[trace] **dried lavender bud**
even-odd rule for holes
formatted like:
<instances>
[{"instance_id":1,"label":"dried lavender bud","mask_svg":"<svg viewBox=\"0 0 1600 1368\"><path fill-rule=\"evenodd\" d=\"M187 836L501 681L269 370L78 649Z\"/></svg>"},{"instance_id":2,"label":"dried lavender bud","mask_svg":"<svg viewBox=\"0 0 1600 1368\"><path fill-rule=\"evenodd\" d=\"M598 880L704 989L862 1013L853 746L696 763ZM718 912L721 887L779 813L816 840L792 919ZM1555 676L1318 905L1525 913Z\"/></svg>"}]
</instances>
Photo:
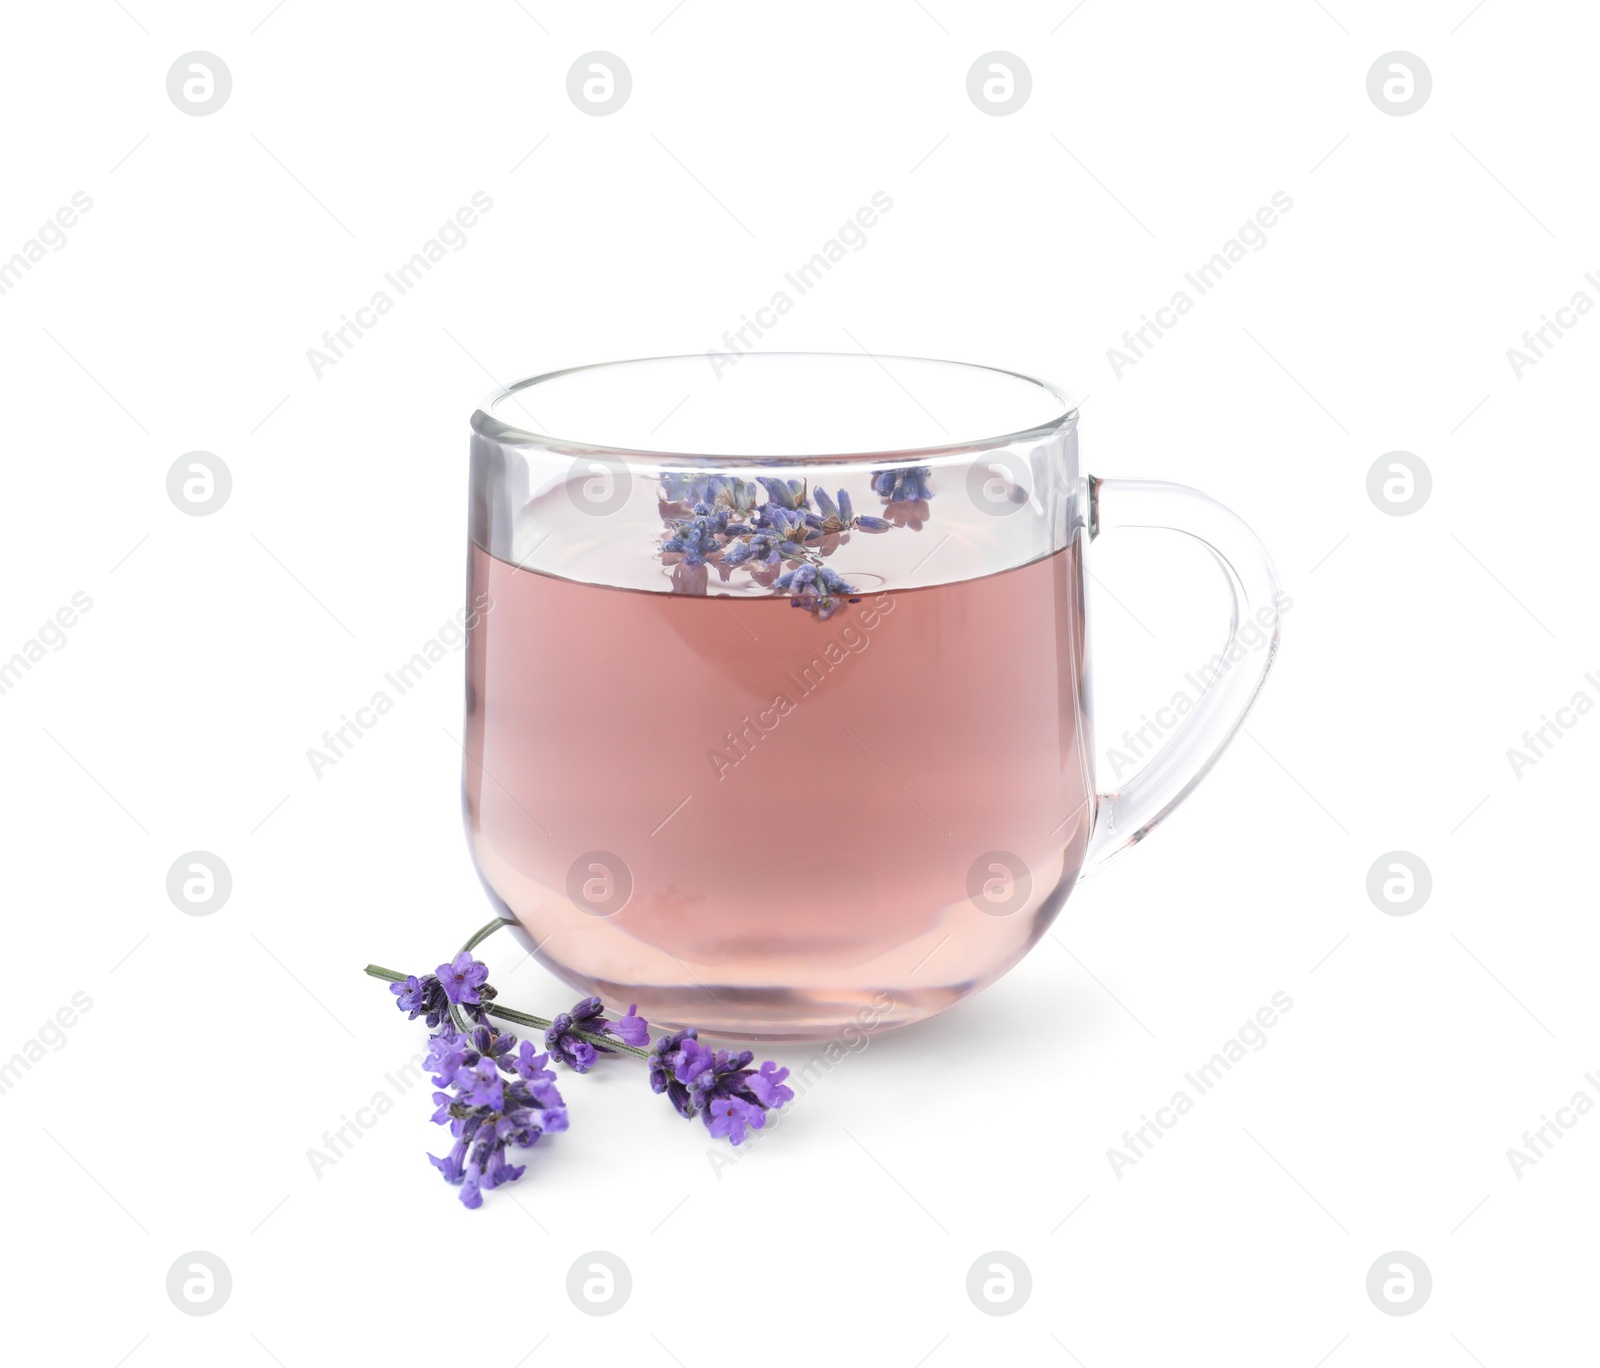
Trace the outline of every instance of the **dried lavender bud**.
<instances>
[{"instance_id":1,"label":"dried lavender bud","mask_svg":"<svg viewBox=\"0 0 1600 1368\"><path fill-rule=\"evenodd\" d=\"M929 483L932 473L931 467L921 466L909 466L874 472L872 482L874 491L892 503L896 503L930 499L933 495Z\"/></svg>"}]
</instances>

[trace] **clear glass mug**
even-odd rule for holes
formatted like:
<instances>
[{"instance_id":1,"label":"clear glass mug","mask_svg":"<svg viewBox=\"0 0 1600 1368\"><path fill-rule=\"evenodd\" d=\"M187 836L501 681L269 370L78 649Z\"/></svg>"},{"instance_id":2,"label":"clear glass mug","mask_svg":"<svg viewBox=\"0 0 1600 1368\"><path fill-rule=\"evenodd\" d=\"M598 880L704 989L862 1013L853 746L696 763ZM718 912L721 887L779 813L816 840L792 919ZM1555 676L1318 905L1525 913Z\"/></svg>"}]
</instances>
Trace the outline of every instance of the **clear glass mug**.
<instances>
[{"instance_id":1,"label":"clear glass mug","mask_svg":"<svg viewBox=\"0 0 1600 1368\"><path fill-rule=\"evenodd\" d=\"M851 355L750 353L736 358L663 357L577 368L525 380L491 396L472 417L464 813L471 853L487 893L527 949L569 985L668 1026L739 1038L824 1038L853 1025L900 1026L940 1012L1004 974L1049 928L1077 880L1141 839L1199 782L1242 722L1276 651L1279 602L1272 565L1251 530L1218 503L1178 484L1087 478L1079 470L1076 409L1048 384L997 369L951 362ZM1122 526L1171 528L1200 540L1217 560L1232 598L1232 627L1201 694L1155 756L1120 790L1097 792L1086 654L1084 553L1094 537Z\"/></svg>"}]
</instances>

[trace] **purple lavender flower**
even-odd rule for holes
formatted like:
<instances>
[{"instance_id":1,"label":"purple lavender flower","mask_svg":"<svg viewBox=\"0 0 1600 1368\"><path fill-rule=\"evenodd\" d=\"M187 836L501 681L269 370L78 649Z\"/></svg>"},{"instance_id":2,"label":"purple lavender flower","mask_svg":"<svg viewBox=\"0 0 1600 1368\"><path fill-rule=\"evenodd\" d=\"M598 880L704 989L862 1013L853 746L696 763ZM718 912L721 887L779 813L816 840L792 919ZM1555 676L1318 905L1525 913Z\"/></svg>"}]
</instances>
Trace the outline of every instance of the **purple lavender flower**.
<instances>
[{"instance_id":1,"label":"purple lavender flower","mask_svg":"<svg viewBox=\"0 0 1600 1368\"><path fill-rule=\"evenodd\" d=\"M523 1040L513 1063L516 1072L537 1092L541 1089L546 1089L551 1093L555 1093L554 1085L556 1077L555 1072L544 1067L548 1060L548 1055L537 1053L531 1041ZM559 1105L559 1093L555 1095Z\"/></svg>"},{"instance_id":2,"label":"purple lavender flower","mask_svg":"<svg viewBox=\"0 0 1600 1368\"><path fill-rule=\"evenodd\" d=\"M598 997L591 996L579 1001L567 1012L557 1016L544 1036L551 1058L582 1074L592 1067L600 1053L615 1053L578 1037L573 1032L580 1031L590 1035L613 1035L627 1045L642 1046L648 1042L648 1023L637 1015L635 1006L630 1006L627 1014L614 1023L603 1016L603 1005Z\"/></svg>"},{"instance_id":3,"label":"purple lavender flower","mask_svg":"<svg viewBox=\"0 0 1600 1368\"><path fill-rule=\"evenodd\" d=\"M462 1140L452 1147L448 1155L443 1158L431 1155L428 1156L435 1167L439 1169L447 1182L458 1185L462 1182L463 1168L468 1142ZM479 1205L481 1202L468 1205Z\"/></svg>"},{"instance_id":4,"label":"purple lavender flower","mask_svg":"<svg viewBox=\"0 0 1600 1368\"><path fill-rule=\"evenodd\" d=\"M486 982L488 975L487 966L473 958L469 951L461 951L451 963L438 965L436 973L449 1002L459 1005L480 1006L483 995L480 991Z\"/></svg>"},{"instance_id":5,"label":"purple lavender flower","mask_svg":"<svg viewBox=\"0 0 1600 1368\"><path fill-rule=\"evenodd\" d=\"M539 1118L543 1131L552 1134L564 1132L569 1129L569 1118L559 1094L552 1084L545 1096L534 1090L529 1090L529 1095L537 1103L541 1103L544 1109ZM553 1101L545 1101L543 1096L551 1097Z\"/></svg>"},{"instance_id":6,"label":"purple lavender flower","mask_svg":"<svg viewBox=\"0 0 1600 1368\"><path fill-rule=\"evenodd\" d=\"M715 1097L708 1105L705 1112L708 1129L713 1138L727 1138L733 1146L742 1143L746 1135L747 1127L760 1128L765 1125L765 1112L759 1107L732 1096Z\"/></svg>"},{"instance_id":7,"label":"purple lavender flower","mask_svg":"<svg viewBox=\"0 0 1600 1368\"><path fill-rule=\"evenodd\" d=\"M484 966L465 951L433 975L411 976L390 985L398 1007L414 1018L435 1009L439 1028L430 1040L424 1066L434 1081L432 1121L449 1126L454 1142L444 1156L427 1156L469 1209L481 1206L484 1193L524 1176L526 1166L512 1162L511 1150L531 1147L543 1134L567 1131L569 1120L552 1062L586 1072L601 1053L642 1052L649 1042L649 1026L632 1003L617 1019L608 1019L598 996L585 997L555 1019L547 1033L547 1052L488 1021L485 1006L495 995ZM755 1067L751 1051L711 1050L691 1028L663 1035L647 1053L652 1091L665 1094L685 1119L699 1115L712 1136L739 1146L795 1095L784 1083L790 1072L768 1060ZM818 592L835 592L842 582L823 567L811 565L801 584ZM457 1007L475 1016L479 1023L471 1030L457 1030ZM369 973L387 978L390 973L369 965Z\"/></svg>"},{"instance_id":8,"label":"purple lavender flower","mask_svg":"<svg viewBox=\"0 0 1600 1368\"><path fill-rule=\"evenodd\" d=\"M567 1120L562 1099L556 1084L554 1071L544 1067L548 1061L548 1054L535 1054L531 1042L523 1041L513 1066L528 1094L540 1105L550 1110L550 1115L545 1118L545 1129L553 1132L567 1130Z\"/></svg>"},{"instance_id":9,"label":"purple lavender flower","mask_svg":"<svg viewBox=\"0 0 1600 1368\"><path fill-rule=\"evenodd\" d=\"M474 1107L482 1107L498 1112L504 1107L504 1089L500 1072L493 1060L481 1056L474 1065L460 1067L452 1081L458 1090L457 1099Z\"/></svg>"},{"instance_id":10,"label":"purple lavender flower","mask_svg":"<svg viewBox=\"0 0 1600 1368\"><path fill-rule=\"evenodd\" d=\"M909 466L874 472L872 482L874 491L891 503L909 502L929 499L933 496L929 483L932 473L931 467L921 466Z\"/></svg>"},{"instance_id":11,"label":"purple lavender flower","mask_svg":"<svg viewBox=\"0 0 1600 1368\"><path fill-rule=\"evenodd\" d=\"M794 569L778 576L778 589L786 589L795 594L827 595L832 594L854 594L854 588L838 577L838 572L825 565L811 565L797 565Z\"/></svg>"},{"instance_id":12,"label":"purple lavender flower","mask_svg":"<svg viewBox=\"0 0 1600 1368\"><path fill-rule=\"evenodd\" d=\"M714 500L724 478L716 475L711 476L668 473L663 473L659 477L665 502L693 505Z\"/></svg>"},{"instance_id":13,"label":"purple lavender flower","mask_svg":"<svg viewBox=\"0 0 1600 1368\"><path fill-rule=\"evenodd\" d=\"M424 1062L424 1069L432 1075L435 1086L442 1088L448 1086L460 1068L464 1067L471 1044L470 1038L450 1028L431 1038L429 1051Z\"/></svg>"},{"instance_id":14,"label":"purple lavender flower","mask_svg":"<svg viewBox=\"0 0 1600 1368\"><path fill-rule=\"evenodd\" d=\"M545 1042L551 1058L581 1074L587 1071L596 1062L598 1051L594 1045L572 1034L575 1029L593 1034L598 1032L595 1023L601 1015L602 1005L598 997L590 997L579 1001L569 1012L558 1014L545 1034Z\"/></svg>"},{"instance_id":15,"label":"purple lavender flower","mask_svg":"<svg viewBox=\"0 0 1600 1368\"><path fill-rule=\"evenodd\" d=\"M516 1036L482 1024L472 1034L472 1047L498 1067L508 1072L514 1071L514 1057L511 1052L517 1044Z\"/></svg>"},{"instance_id":16,"label":"purple lavender flower","mask_svg":"<svg viewBox=\"0 0 1600 1368\"><path fill-rule=\"evenodd\" d=\"M809 499L806 482L802 480L785 480L774 477L757 477L759 484L767 491L770 501L767 507L775 506L787 510L806 510L809 505Z\"/></svg>"},{"instance_id":17,"label":"purple lavender flower","mask_svg":"<svg viewBox=\"0 0 1600 1368\"><path fill-rule=\"evenodd\" d=\"M744 1081L744 1086L763 1108L780 1108L787 1102L793 1100L794 1092L782 1083L789 1073L788 1068L781 1068L771 1061L764 1061L758 1071L750 1074Z\"/></svg>"},{"instance_id":18,"label":"purple lavender flower","mask_svg":"<svg viewBox=\"0 0 1600 1368\"><path fill-rule=\"evenodd\" d=\"M414 1019L422 1013L426 991L424 981L416 976L412 975L404 980L390 984L390 991L397 996L399 1009L408 1012L408 1019Z\"/></svg>"},{"instance_id":19,"label":"purple lavender flower","mask_svg":"<svg viewBox=\"0 0 1600 1368\"><path fill-rule=\"evenodd\" d=\"M659 1037L652 1049L649 1064L649 1079L652 1090L657 1093L666 1093L677 1111L688 1120L696 1113L687 1086L677 1080L677 1069L682 1059L682 1049L686 1042L695 1040L697 1033L693 1027Z\"/></svg>"},{"instance_id":20,"label":"purple lavender flower","mask_svg":"<svg viewBox=\"0 0 1600 1368\"><path fill-rule=\"evenodd\" d=\"M886 520L879 517L855 514L848 490L839 489L836 502L823 488L818 488L813 494L820 513L808 515L807 522L813 530L812 541L820 540L822 536L850 531L857 528L873 532L882 532L892 525Z\"/></svg>"},{"instance_id":21,"label":"purple lavender flower","mask_svg":"<svg viewBox=\"0 0 1600 1368\"><path fill-rule=\"evenodd\" d=\"M779 576L774 588L791 594L794 606L812 609L823 621L831 616L838 606L834 596L850 596L857 591L829 567L806 563L795 567Z\"/></svg>"},{"instance_id":22,"label":"purple lavender flower","mask_svg":"<svg viewBox=\"0 0 1600 1368\"><path fill-rule=\"evenodd\" d=\"M679 503L685 500L692 482L692 477L677 473L661 472L658 477L660 487L659 497L663 503Z\"/></svg>"},{"instance_id":23,"label":"purple lavender flower","mask_svg":"<svg viewBox=\"0 0 1600 1368\"><path fill-rule=\"evenodd\" d=\"M755 522L757 528L770 533L778 542L784 554L797 556L805 554L799 544L811 531L808 519L816 515L770 502L758 509Z\"/></svg>"},{"instance_id":24,"label":"purple lavender flower","mask_svg":"<svg viewBox=\"0 0 1600 1368\"><path fill-rule=\"evenodd\" d=\"M396 995L398 1008L408 1014L408 1020L423 1016L430 1031L450 1022L450 1001L439 979L432 974L419 977L414 975L402 981L390 984L390 991Z\"/></svg>"},{"instance_id":25,"label":"purple lavender flower","mask_svg":"<svg viewBox=\"0 0 1600 1368\"><path fill-rule=\"evenodd\" d=\"M722 549L722 542L713 518L707 514L697 512L696 516L676 520L671 524L674 535L661 545L661 551L683 554L684 563L692 566L704 564L707 557ZM706 505L697 505L703 509Z\"/></svg>"},{"instance_id":26,"label":"purple lavender flower","mask_svg":"<svg viewBox=\"0 0 1600 1368\"><path fill-rule=\"evenodd\" d=\"M735 541L723 558L723 565L733 567L750 562L772 566L781 565L783 539L772 532L763 530L745 539Z\"/></svg>"},{"instance_id":27,"label":"purple lavender flower","mask_svg":"<svg viewBox=\"0 0 1600 1368\"><path fill-rule=\"evenodd\" d=\"M664 473L660 476L664 500L669 503L696 505L725 506L735 513L745 513L754 507L757 488L756 484L734 477L720 474L706 475L692 475Z\"/></svg>"},{"instance_id":28,"label":"purple lavender flower","mask_svg":"<svg viewBox=\"0 0 1600 1368\"><path fill-rule=\"evenodd\" d=\"M704 596L709 590L709 567L715 565L722 584L743 566L757 585L790 595L796 605L825 620L837 610L836 598L857 592L834 572L823 572L821 558L832 554L850 531L882 532L910 521L907 514L925 513L930 467L904 467L873 473L873 488L887 501L886 517L857 514L848 489L812 491L805 480L762 475L753 482L722 474L700 475L661 473L662 516L668 527L659 548L663 555L679 557L670 563L673 593ZM765 503L756 504L757 489L766 491Z\"/></svg>"},{"instance_id":29,"label":"purple lavender flower","mask_svg":"<svg viewBox=\"0 0 1600 1368\"><path fill-rule=\"evenodd\" d=\"M734 1146L743 1142L749 1130L763 1128L769 1110L780 1108L795 1096L783 1083L789 1072L769 1061L752 1070L752 1052L713 1051L700 1044L693 1028L661 1037L652 1049L650 1075L652 1090L667 1093L679 1113L687 1118L699 1114L714 1137L728 1139Z\"/></svg>"},{"instance_id":30,"label":"purple lavender flower","mask_svg":"<svg viewBox=\"0 0 1600 1368\"><path fill-rule=\"evenodd\" d=\"M448 1182L461 1188L460 1200L471 1209L482 1205L482 1192L522 1177L526 1167L510 1163L507 1153L508 1147L528 1148L543 1134L567 1130L568 1117L552 1073L543 1068L547 1056L534 1054L527 1041L513 1054L516 1036L485 1026L478 1027L470 1037L451 1032L435 1037L427 1062L430 1068L454 1066L448 1083L455 1091L434 1093L436 1123L449 1124L456 1143L445 1157L428 1156Z\"/></svg>"},{"instance_id":31,"label":"purple lavender flower","mask_svg":"<svg viewBox=\"0 0 1600 1368\"><path fill-rule=\"evenodd\" d=\"M613 1022L607 1024L606 1031L616 1036L625 1043L636 1048L641 1048L649 1044L649 1023L637 1014L636 1004L630 1004L627 1013Z\"/></svg>"}]
</instances>

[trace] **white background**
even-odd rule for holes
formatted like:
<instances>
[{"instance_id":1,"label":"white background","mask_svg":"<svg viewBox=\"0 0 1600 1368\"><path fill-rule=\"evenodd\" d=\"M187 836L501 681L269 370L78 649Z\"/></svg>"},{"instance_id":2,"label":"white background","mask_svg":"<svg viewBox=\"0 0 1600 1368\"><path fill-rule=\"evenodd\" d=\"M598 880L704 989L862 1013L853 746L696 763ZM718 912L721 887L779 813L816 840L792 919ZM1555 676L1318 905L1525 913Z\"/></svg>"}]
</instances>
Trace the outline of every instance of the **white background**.
<instances>
[{"instance_id":1,"label":"white background","mask_svg":"<svg viewBox=\"0 0 1600 1368\"><path fill-rule=\"evenodd\" d=\"M1586 1116L1519 1178L1506 1155L1595 1070L1592 714L1519 778L1505 755L1595 671L1593 378L1600 323L1588 317L1518 379L1505 352L1600 270L1592 148L1600 20L1581 4L1363 3L736 3L220 4L98 1L10 9L0 63L5 139L0 258L82 190L94 206L0 301L2 657L82 590L94 606L0 702L8 886L0 1060L81 991L94 1005L1 1099L8 1345L75 1364L329 1364L372 1355L482 1362L875 1362L1433 1364L1567 1362L1591 1340L1598 1119ZM494 382L570 363L710 348L880 189L895 208L769 339L774 346L954 356L1034 372L1082 395L1086 468L1191 482L1233 506L1268 543L1292 599L1280 660L1244 733L1191 802L1141 849L1082 887L1034 955L978 999L850 1057L731 1168L623 1062L565 1083L574 1129L533 1150L527 1178L465 1213L422 1156L443 1139L418 1088L318 1177L306 1155L421 1045L363 963L427 970L489 914L460 837L457 657L318 780L304 753L447 621L462 602L467 415ZM1217 589L1170 545L1125 533L1094 548L1100 752L1214 648ZM1295 206L1215 291L1119 379L1105 353L1280 190ZM319 379L305 354L479 190L495 202L467 240ZM1117 1176L1106 1153L1279 990L1295 1008L1149 1155ZM627 1262L632 1298L607 1319L582 1316L564 1292L568 1266L597 1248ZM233 894L211 917L181 916L164 890L175 857L200 848L227 862ZM198 448L228 463L233 495L214 516L185 517L165 494L168 466ZM230 1267L232 1298L209 1318L180 1316L164 1292L168 1266L197 1249ZM1432 1269L1432 1299L1411 1317L1380 1315L1364 1291L1368 1267L1398 1249ZM1011 1317L982 1316L964 1294L968 1268L991 1249L1027 1263L1033 1296ZM1374 859L1399 848L1432 869L1432 898L1412 916L1381 915L1364 889ZM599 48L629 64L632 98L609 118L583 114L565 92L572 60ZM1388 517L1366 495L1367 468L1397 448L1427 462L1434 492L1418 514ZM1028 63L1032 98L1006 118L980 113L965 93L968 66L998 48ZM233 94L212 116L180 113L164 87L173 59L198 48L227 62ZM1368 67L1400 48L1432 69L1428 104L1395 118L1368 99ZM509 1002L548 1012L573 994L497 940L487 954Z\"/></svg>"}]
</instances>

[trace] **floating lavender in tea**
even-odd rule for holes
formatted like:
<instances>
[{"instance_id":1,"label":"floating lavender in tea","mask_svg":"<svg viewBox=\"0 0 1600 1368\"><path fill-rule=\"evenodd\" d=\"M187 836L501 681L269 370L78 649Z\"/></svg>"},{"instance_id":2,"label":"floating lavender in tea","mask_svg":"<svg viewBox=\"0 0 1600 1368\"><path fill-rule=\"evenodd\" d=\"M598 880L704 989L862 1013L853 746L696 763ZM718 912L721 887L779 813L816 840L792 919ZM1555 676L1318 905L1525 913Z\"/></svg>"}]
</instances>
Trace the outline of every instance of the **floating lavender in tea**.
<instances>
[{"instance_id":1,"label":"floating lavender in tea","mask_svg":"<svg viewBox=\"0 0 1600 1368\"><path fill-rule=\"evenodd\" d=\"M832 495L820 486L813 491L804 480L760 477L753 481L723 474L692 476L664 473L661 477L661 514L667 530L660 546L662 561L671 568L676 593L707 594L711 582L707 568L714 569L723 584L742 566L760 583L825 621L858 590L824 562L854 533L876 534L891 530L896 524L886 517L857 513L847 488ZM924 466L874 472L873 488L890 504L931 498L931 470Z\"/></svg>"}]
</instances>

